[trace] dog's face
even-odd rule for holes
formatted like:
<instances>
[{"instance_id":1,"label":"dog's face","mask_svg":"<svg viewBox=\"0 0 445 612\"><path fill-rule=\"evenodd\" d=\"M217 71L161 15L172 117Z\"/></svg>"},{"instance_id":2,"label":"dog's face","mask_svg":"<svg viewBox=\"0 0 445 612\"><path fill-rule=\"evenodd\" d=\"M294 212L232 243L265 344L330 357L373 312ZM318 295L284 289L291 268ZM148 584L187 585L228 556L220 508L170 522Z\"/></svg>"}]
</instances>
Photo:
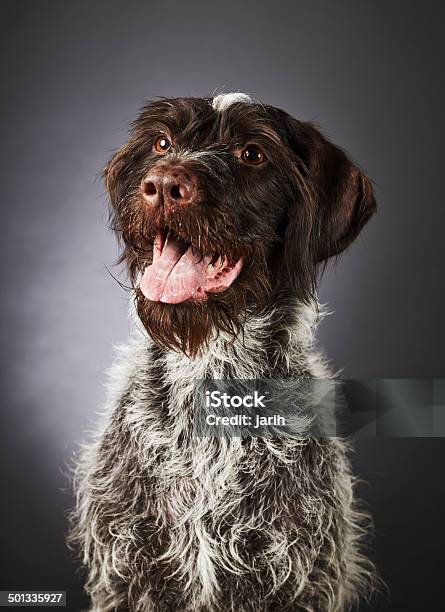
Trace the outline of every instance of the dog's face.
<instances>
[{"instance_id":1,"label":"dog's face","mask_svg":"<svg viewBox=\"0 0 445 612\"><path fill-rule=\"evenodd\" d=\"M370 184L341 150L327 141L313 125L295 120L279 109L252 102L241 94L227 94L211 99L189 98L167 99L148 103L134 123L129 142L114 155L105 170L104 175L112 206L113 224L124 245L122 260L126 262L135 291L138 313L147 330L159 345L193 355L217 332L237 333L246 310L260 310L272 301L292 296L308 302L313 296L318 265L343 251L357 235L376 208Z\"/></svg>"}]
</instances>

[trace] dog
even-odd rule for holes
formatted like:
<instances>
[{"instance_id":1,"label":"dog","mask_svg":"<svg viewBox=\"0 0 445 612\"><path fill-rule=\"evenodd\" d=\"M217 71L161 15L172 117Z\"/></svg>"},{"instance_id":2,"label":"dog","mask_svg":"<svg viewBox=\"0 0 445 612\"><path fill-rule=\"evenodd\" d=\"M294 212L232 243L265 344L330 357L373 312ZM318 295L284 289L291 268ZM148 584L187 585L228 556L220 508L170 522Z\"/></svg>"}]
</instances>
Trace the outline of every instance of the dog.
<instances>
[{"instance_id":1,"label":"dog","mask_svg":"<svg viewBox=\"0 0 445 612\"><path fill-rule=\"evenodd\" d=\"M129 140L111 159L103 173L111 205L111 221L123 248L120 261L126 263L134 297L135 331L112 369L109 398L101 428L80 459L76 477L77 505L72 517L71 540L81 548L87 573L86 587L94 612L270 612L274 611L339 612L350 608L373 588L373 567L363 550L365 536L364 515L357 506L346 441L336 437L289 436L274 437L194 436L195 380L245 379L323 379L332 377L323 357L313 347L313 334L321 314L316 297L317 279L327 262L348 248L377 208L371 183L342 150L330 142L313 124L296 120L281 109L252 101L248 95L235 93L206 98L159 99L148 103L133 124Z\"/></svg>"}]
</instances>

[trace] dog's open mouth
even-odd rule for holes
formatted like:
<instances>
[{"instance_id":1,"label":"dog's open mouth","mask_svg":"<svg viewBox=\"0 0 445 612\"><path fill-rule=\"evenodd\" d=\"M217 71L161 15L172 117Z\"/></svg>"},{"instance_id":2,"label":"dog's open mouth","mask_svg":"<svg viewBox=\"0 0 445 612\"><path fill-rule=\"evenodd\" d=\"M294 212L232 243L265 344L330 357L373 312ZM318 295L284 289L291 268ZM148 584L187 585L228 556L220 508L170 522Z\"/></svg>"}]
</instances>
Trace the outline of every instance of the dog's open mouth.
<instances>
[{"instance_id":1,"label":"dog's open mouth","mask_svg":"<svg viewBox=\"0 0 445 612\"><path fill-rule=\"evenodd\" d=\"M151 301L176 304L189 300L204 301L207 297L207 293L216 293L221 292L231 286L241 271L243 264L242 258L230 265L227 258L222 258L215 254L203 254L195 247L169 229L165 236L161 233L156 236L153 249L153 263L146 268L140 282L140 288L144 296Z\"/></svg>"}]
</instances>

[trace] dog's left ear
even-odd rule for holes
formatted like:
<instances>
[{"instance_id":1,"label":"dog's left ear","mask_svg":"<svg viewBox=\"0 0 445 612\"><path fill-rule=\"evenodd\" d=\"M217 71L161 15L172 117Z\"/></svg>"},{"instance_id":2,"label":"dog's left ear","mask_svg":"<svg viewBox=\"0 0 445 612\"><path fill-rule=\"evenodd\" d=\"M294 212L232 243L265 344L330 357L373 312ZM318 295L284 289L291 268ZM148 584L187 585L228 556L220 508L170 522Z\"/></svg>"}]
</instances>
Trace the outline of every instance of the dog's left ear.
<instances>
[{"instance_id":1,"label":"dog's left ear","mask_svg":"<svg viewBox=\"0 0 445 612\"><path fill-rule=\"evenodd\" d=\"M376 211L376 203L370 181L353 163L343 151L326 139L313 124L295 120L282 111L281 119L285 127L285 135L289 145L300 161L300 171L311 187L315 202L312 253L316 264L339 254L350 245L370 218Z\"/></svg>"}]
</instances>

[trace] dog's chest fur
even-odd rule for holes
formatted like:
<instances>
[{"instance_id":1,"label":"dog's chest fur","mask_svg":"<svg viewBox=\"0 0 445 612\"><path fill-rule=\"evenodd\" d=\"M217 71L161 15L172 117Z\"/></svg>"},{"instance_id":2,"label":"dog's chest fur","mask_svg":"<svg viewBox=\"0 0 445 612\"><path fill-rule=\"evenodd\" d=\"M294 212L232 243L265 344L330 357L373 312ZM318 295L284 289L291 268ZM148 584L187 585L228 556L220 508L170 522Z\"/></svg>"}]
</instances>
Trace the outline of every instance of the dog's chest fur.
<instances>
[{"instance_id":1,"label":"dog's chest fur","mask_svg":"<svg viewBox=\"0 0 445 612\"><path fill-rule=\"evenodd\" d=\"M88 586L95 610L183 611L342 610L367 572L357 549L357 516L352 507L350 473L342 444L334 440L202 438L193 435L192 425L194 385L197 379L240 378L250 379L298 376L326 377L327 371L318 355L311 352L314 312L300 306L297 326L287 330L275 312L246 320L243 337L230 344L220 337L200 356L192 360L180 354L158 351L143 334L124 347L114 368L106 422L95 444L88 449L79 472L79 500L75 536L82 541L90 574Z\"/></svg>"}]
</instances>

